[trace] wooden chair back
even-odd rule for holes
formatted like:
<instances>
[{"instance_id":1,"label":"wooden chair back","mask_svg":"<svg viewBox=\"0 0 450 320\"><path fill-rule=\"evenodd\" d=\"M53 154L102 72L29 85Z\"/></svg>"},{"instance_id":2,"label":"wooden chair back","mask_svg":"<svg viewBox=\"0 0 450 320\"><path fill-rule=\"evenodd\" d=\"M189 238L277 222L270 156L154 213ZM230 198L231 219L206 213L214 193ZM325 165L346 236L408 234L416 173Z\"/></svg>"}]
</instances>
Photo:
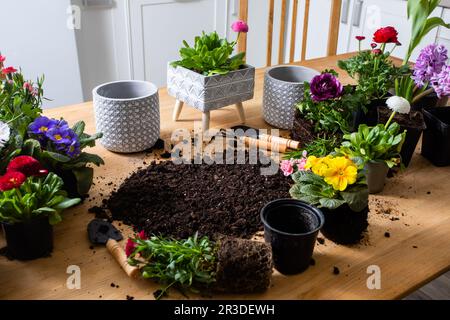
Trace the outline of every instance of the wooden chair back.
<instances>
[{"instance_id":1,"label":"wooden chair back","mask_svg":"<svg viewBox=\"0 0 450 320\"><path fill-rule=\"evenodd\" d=\"M327 56L336 55L337 49L340 21L341 4L343 0L331 0L331 8L327 50ZM278 51L278 64L283 64L285 55L285 44L286 26L288 7L288 0L281 0L281 10L280 29ZM267 40L266 65L270 66L272 62L273 34L274 24L274 8L275 0L269 0L269 6ZM289 63L295 62L296 31L297 27L298 0L293 0L291 26L291 34L289 44ZM306 54L308 35L308 29L311 0L305 0L305 8L303 24L303 32L301 50L301 60L305 60ZM248 22L248 0L240 0L239 9L239 19ZM238 51L242 52L247 50L247 34L241 34L238 44Z\"/></svg>"}]
</instances>

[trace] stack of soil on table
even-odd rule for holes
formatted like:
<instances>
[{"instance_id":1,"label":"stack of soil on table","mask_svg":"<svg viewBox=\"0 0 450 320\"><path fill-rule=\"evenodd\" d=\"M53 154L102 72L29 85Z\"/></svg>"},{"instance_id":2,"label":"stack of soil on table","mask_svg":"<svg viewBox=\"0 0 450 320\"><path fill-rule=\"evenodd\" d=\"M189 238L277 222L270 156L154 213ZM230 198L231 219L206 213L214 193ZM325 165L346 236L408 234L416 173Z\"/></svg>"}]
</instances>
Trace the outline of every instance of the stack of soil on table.
<instances>
[{"instance_id":1,"label":"stack of soil on table","mask_svg":"<svg viewBox=\"0 0 450 320\"><path fill-rule=\"evenodd\" d=\"M177 165L169 161L158 163L153 163L148 167L134 173L124 181L117 191L112 193L109 199L104 200L105 207L111 212L112 218L133 226L138 230L143 230L148 234L162 235L181 239L189 237L198 231L200 235L205 235L213 237L220 234L242 238L250 238L258 231L263 230L259 215L262 207L269 201L281 198L288 198L291 180L279 173L267 176L260 174L261 165L241 164L187 164Z\"/></svg>"}]
</instances>

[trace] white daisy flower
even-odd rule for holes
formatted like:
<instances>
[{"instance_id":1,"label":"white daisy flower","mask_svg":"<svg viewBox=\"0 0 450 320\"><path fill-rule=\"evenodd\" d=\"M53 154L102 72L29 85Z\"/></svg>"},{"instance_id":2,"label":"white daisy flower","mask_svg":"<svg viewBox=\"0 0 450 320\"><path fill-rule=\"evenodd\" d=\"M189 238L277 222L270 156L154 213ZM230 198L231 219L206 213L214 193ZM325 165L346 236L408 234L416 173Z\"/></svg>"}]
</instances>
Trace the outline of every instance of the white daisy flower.
<instances>
[{"instance_id":1,"label":"white daisy flower","mask_svg":"<svg viewBox=\"0 0 450 320\"><path fill-rule=\"evenodd\" d=\"M9 126L5 123L1 121L0 122L0 149L2 149L6 144L9 140L10 136L10 130Z\"/></svg>"},{"instance_id":2,"label":"white daisy flower","mask_svg":"<svg viewBox=\"0 0 450 320\"><path fill-rule=\"evenodd\" d=\"M388 98L386 102L387 105L392 111L397 112L403 114L407 114L410 112L411 108L410 104L405 98L397 96L393 96L389 98Z\"/></svg>"}]
</instances>

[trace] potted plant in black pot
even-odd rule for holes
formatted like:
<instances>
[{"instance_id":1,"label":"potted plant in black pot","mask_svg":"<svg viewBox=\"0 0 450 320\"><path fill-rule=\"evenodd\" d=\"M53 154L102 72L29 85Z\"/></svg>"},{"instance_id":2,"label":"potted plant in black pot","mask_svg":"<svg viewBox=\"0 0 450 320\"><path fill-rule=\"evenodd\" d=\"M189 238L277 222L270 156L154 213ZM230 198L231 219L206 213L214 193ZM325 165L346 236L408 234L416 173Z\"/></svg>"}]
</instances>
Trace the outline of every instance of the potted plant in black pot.
<instances>
[{"instance_id":1,"label":"potted plant in black pot","mask_svg":"<svg viewBox=\"0 0 450 320\"><path fill-rule=\"evenodd\" d=\"M0 65L0 113L0 121L7 123L10 129L10 138L6 146L0 152L0 174L5 173L5 167L11 159L19 155L27 155L38 159L45 168L61 177L64 181L64 187L72 197L84 197L89 192L93 178L93 169L90 164L100 165L104 163L99 156L83 152L83 148L95 146L95 140L101 137L101 133L89 135L84 132L85 124L81 121L70 127L64 119L52 119L42 116L43 86L44 77L39 78L35 83L24 79L23 73L12 67L4 68ZM3 62L6 57L0 56Z\"/></svg>"},{"instance_id":2,"label":"potted plant in black pot","mask_svg":"<svg viewBox=\"0 0 450 320\"><path fill-rule=\"evenodd\" d=\"M423 134L421 154L429 160L436 166L446 166L450 165L450 107L439 107L426 110L423 111L427 127Z\"/></svg>"},{"instance_id":3,"label":"potted plant in black pot","mask_svg":"<svg viewBox=\"0 0 450 320\"><path fill-rule=\"evenodd\" d=\"M356 36L356 39L359 43L359 50L356 55L346 60L342 60L338 61L338 66L349 74L349 76L356 80L355 92L360 94L366 99L360 102L359 108L353 113L354 121L354 127L355 131L361 123L372 126L377 123L377 107L385 104L386 99L390 96L389 90L393 87L395 78L409 71L408 67L404 66L400 67L395 66L390 57L397 46L401 45L398 39L398 31L394 28L390 26L378 29L374 34L371 45L371 49L363 50L361 48L362 41L366 39L364 36ZM388 44L393 44L389 52L386 48Z\"/></svg>"},{"instance_id":4,"label":"potted plant in black pot","mask_svg":"<svg viewBox=\"0 0 450 320\"><path fill-rule=\"evenodd\" d=\"M401 160L400 153L405 140L406 132L401 130L398 124L392 120L396 112L409 112L409 110L403 110L397 107L389 119L385 124L379 124L373 127L362 124L359 126L358 131L350 134L344 135L344 140L340 148L336 150L339 154L342 154L352 159L357 163L365 166L367 178L368 189L370 193L377 193L383 190L387 174L389 169L400 164Z\"/></svg>"},{"instance_id":5,"label":"potted plant in black pot","mask_svg":"<svg viewBox=\"0 0 450 320\"><path fill-rule=\"evenodd\" d=\"M354 162L346 157L338 156L329 156L318 158L314 156L309 156L305 165L299 168L292 176L295 183L289 191L292 197L318 207L323 213L326 220L321 232L329 239L340 244L352 244L357 243L362 239L363 233L366 229L368 225L368 191L365 174Z\"/></svg>"},{"instance_id":6,"label":"potted plant in black pot","mask_svg":"<svg viewBox=\"0 0 450 320\"><path fill-rule=\"evenodd\" d=\"M15 259L30 260L49 255L53 248L53 226L62 220L60 213L66 209L79 203L79 198L70 199L62 189L64 181L53 173L48 173L36 159L28 156L20 156L15 158L8 164L7 171L0 179L0 223L2 224L6 240L8 256Z\"/></svg>"}]
</instances>

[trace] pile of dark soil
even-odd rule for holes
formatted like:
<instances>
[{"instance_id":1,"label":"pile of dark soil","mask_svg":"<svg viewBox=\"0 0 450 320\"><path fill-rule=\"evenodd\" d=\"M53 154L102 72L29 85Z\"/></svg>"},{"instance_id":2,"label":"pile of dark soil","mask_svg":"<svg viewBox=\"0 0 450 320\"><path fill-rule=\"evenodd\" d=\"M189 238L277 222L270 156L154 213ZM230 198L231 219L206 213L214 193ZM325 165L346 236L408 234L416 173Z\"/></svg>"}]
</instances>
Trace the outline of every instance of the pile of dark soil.
<instances>
[{"instance_id":1,"label":"pile of dark soil","mask_svg":"<svg viewBox=\"0 0 450 320\"><path fill-rule=\"evenodd\" d=\"M219 241L219 249L217 253L217 266L215 290L230 293L242 293L261 292L267 289L270 285L273 267L272 258L272 252L270 247L267 243L229 237L222 237Z\"/></svg>"},{"instance_id":2,"label":"pile of dark soil","mask_svg":"<svg viewBox=\"0 0 450 320\"><path fill-rule=\"evenodd\" d=\"M158 164L153 163L148 167L134 173L122 183L119 189L111 194L110 198L104 200L104 206L111 212L112 218L133 226L138 230L144 230L148 235L153 234L169 236L179 239L187 238L198 231L200 235L214 236L220 234L244 238L249 238L262 228L259 214L262 207L269 201L281 198L288 198L291 179L284 176L279 172L271 176L265 176L260 173L260 165L240 164L191 164L175 165L170 160Z\"/></svg>"}]
</instances>

